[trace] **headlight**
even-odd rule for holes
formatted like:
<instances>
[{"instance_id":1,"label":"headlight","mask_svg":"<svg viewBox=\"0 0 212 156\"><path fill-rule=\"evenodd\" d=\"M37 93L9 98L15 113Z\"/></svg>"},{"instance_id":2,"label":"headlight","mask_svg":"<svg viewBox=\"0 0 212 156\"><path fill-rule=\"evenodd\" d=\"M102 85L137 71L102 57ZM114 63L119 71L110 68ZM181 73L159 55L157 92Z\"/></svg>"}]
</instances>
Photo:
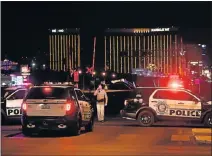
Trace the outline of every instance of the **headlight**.
<instances>
[{"instance_id":1,"label":"headlight","mask_svg":"<svg viewBox=\"0 0 212 156\"><path fill-rule=\"evenodd\" d=\"M135 99L133 100L135 103L139 101L138 99Z\"/></svg>"},{"instance_id":2,"label":"headlight","mask_svg":"<svg viewBox=\"0 0 212 156\"><path fill-rule=\"evenodd\" d=\"M125 107L128 103L128 101L126 99L124 102Z\"/></svg>"},{"instance_id":3,"label":"headlight","mask_svg":"<svg viewBox=\"0 0 212 156\"><path fill-rule=\"evenodd\" d=\"M143 99L139 99L139 103L143 103Z\"/></svg>"},{"instance_id":4,"label":"headlight","mask_svg":"<svg viewBox=\"0 0 212 156\"><path fill-rule=\"evenodd\" d=\"M136 104L136 102L143 103L143 99L135 99L133 100Z\"/></svg>"}]
</instances>

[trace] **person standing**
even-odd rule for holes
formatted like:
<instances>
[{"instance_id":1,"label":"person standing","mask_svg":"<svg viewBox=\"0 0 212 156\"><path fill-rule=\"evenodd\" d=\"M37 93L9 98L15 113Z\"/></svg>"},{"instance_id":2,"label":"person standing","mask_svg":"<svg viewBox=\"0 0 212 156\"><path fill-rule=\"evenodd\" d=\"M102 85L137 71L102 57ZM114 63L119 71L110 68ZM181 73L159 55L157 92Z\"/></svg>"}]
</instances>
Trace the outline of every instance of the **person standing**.
<instances>
[{"instance_id":1,"label":"person standing","mask_svg":"<svg viewBox=\"0 0 212 156\"><path fill-rule=\"evenodd\" d=\"M102 84L100 84L97 89L94 93L94 96L97 96L97 113L98 121L103 122L104 122L104 107L107 106L108 101L108 97L106 91L104 89L104 85Z\"/></svg>"}]
</instances>

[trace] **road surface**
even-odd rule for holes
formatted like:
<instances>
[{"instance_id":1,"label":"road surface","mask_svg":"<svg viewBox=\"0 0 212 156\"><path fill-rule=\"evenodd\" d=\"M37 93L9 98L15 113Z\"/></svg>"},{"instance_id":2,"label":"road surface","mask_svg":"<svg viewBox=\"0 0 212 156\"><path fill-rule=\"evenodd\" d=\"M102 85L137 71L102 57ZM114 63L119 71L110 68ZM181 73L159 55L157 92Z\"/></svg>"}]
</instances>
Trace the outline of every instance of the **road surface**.
<instances>
[{"instance_id":1,"label":"road surface","mask_svg":"<svg viewBox=\"0 0 212 156\"><path fill-rule=\"evenodd\" d=\"M48 155L86 155L146 155L160 155L167 156L165 155L197 156L211 156L212 149L210 143L200 143L195 140L194 131L204 130L208 130L200 125L186 126L188 127L182 126L186 123L171 124L171 127L164 126L171 123L160 123L152 127L139 127L135 121L128 121L118 118L110 118L104 123L95 123L94 131L89 133L82 132L81 136L72 137L64 136L61 134L48 133L32 137L24 137L21 133L21 129L20 125L14 125L2 126L2 155L19 156Z\"/></svg>"}]
</instances>

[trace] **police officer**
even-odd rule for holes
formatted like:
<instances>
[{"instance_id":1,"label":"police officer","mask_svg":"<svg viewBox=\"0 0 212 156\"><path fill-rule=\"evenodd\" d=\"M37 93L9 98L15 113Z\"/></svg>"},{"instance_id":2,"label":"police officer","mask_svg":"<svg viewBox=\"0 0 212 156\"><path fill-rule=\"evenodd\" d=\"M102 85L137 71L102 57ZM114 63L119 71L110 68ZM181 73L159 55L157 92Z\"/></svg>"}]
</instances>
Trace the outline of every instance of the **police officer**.
<instances>
[{"instance_id":1,"label":"police officer","mask_svg":"<svg viewBox=\"0 0 212 156\"><path fill-rule=\"evenodd\" d=\"M104 107L107 106L108 101L108 97L106 91L104 89L104 85L102 84L100 84L97 89L94 93L94 96L97 96L97 113L98 121L103 122L104 122Z\"/></svg>"}]
</instances>

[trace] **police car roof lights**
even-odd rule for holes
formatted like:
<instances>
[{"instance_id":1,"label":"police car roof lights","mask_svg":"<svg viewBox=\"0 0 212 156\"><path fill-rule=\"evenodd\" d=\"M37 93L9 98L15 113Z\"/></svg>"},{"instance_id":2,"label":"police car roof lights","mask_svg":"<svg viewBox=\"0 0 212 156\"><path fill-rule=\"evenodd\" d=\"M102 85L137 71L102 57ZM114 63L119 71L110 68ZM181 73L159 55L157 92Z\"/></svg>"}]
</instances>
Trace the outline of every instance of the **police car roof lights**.
<instances>
[{"instance_id":1,"label":"police car roof lights","mask_svg":"<svg viewBox=\"0 0 212 156\"><path fill-rule=\"evenodd\" d=\"M112 80L111 83L124 82L125 82L125 79L121 79L117 80Z\"/></svg>"},{"instance_id":2,"label":"police car roof lights","mask_svg":"<svg viewBox=\"0 0 212 156\"><path fill-rule=\"evenodd\" d=\"M52 88L50 87L44 87L43 90L45 93L50 93L52 90Z\"/></svg>"},{"instance_id":3,"label":"police car roof lights","mask_svg":"<svg viewBox=\"0 0 212 156\"><path fill-rule=\"evenodd\" d=\"M51 82L45 82L45 83L41 85L43 86L48 86L46 85L51 86L60 86L69 85L73 86L75 85L71 82L65 82L63 83L59 82L55 83Z\"/></svg>"},{"instance_id":4,"label":"police car roof lights","mask_svg":"<svg viewBox=\"0 0 212 156\"><path fill-rule=\"evenodd\" d=\"M169 87L174 89L183 88L183 85L176 82L173 82L169 84Z\"/></svg>"}]
</instances>

